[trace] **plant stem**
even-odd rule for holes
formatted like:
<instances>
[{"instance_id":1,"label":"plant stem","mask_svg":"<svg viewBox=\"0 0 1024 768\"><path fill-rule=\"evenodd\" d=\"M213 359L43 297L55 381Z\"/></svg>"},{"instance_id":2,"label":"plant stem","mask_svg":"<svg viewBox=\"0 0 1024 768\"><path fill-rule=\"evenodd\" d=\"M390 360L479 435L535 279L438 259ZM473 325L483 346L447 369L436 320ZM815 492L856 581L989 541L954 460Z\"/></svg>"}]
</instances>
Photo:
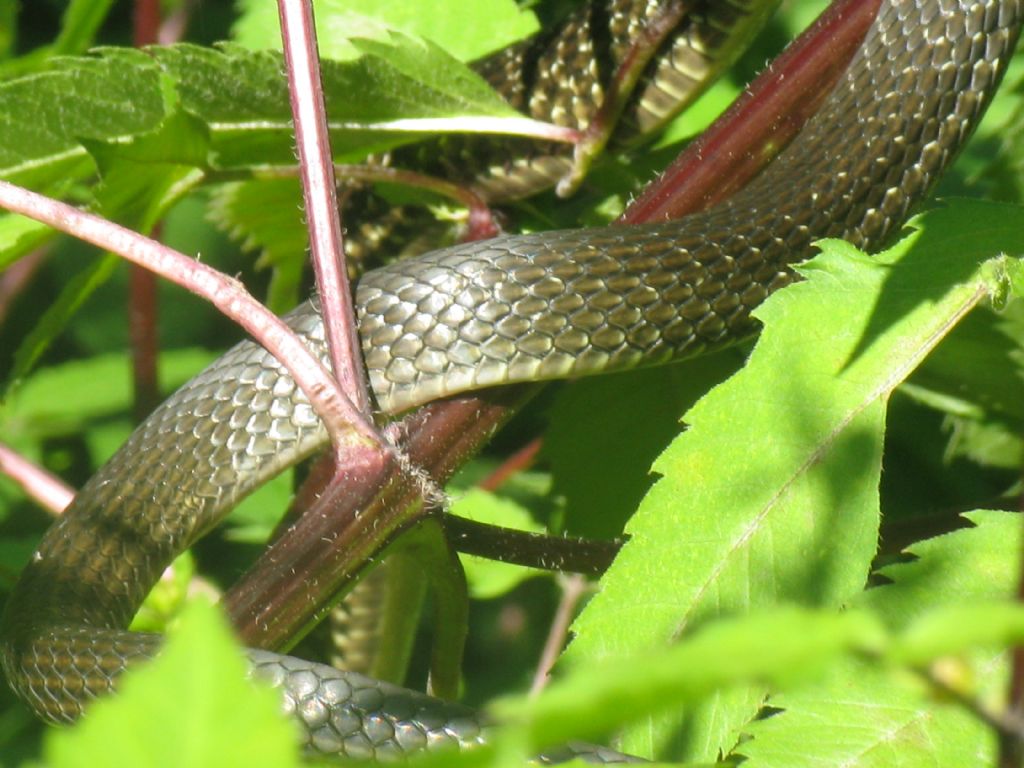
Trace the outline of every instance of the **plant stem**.
<instances>
[{"instance_id":1,"label":"plant stem","mask_svg":"<svg viewBox=\"0 0 1024 768\"><path fill-rule=\"evenodd\" d=\"M10 478L20 486L25 493L47 512L55 516L60 514L73 500L76 491L58 478L21 455L8 446L0 442L0 473Z\"/></svg>"},{"instance_id":2,"label":"plant stem","mask_svg":"<svg viewBox=\"0 0 1024 768\"><path fill-rule=\"evenodd\" d=\"M140 422L159 404L158 368L159 350L157 281L154 274L137 265L129 265L128 322L130 345L132 353L133 403L133 416L136 423ZM160 24L160 5L158 0L135 0L133 8L133 45L140 47L156 42ZM158 223L151 233L155 238L159 238L160 227Z\"/></svg>"},{"instance_id":3,"label":"plant stem","mask_svg":"<svg viewBox=\"0 0 1024 768\"><path fill-rule=\"evenodd\" d=\"M240 325L270 351L288 370L322 419L336 445L352 445L353 438L371 445L377 445L376 429L354 409L328 372L284 322L251 296L239 281L149 238L100 217L10 183L0 180L0 207L33 219L141 265L207 300Z\"/></svg>"},{"instance_id":4,"label":"plant stem","mask_svg":"<svg viewBox=\"0 0 1024 768\"><path fill-rule=\"evenodd\" d=\"M666 169L662 176L647 186L620 219L621 223L634 224L675 218L704 209L739 190L786 146L815 111L843 71L860 45L878 10L880 0L835 0L808 29L792 42L723 114Z\"/></svg>"},{"instance_id":5,"label":"plant stem","mask_svg":"<svg viewBox=\"0 0 1024 768\"><path fill-rule=\"evenodd\" d=\"M580 574L568 574L559 579L562 595L550 628L530 690L531 696L540 693L549 681L551 670L565 646L576 607L589 588L589 582Z\"/></svg>"},{"instance_id":6,"label":"plant stem","mask_svg":"<svg viewBox=\"0 0 1024 768\"><path fill-rule=\"evenodd\" d=\"M311 0L278 0L286 69L293 116L312 260L315 267L323 320L333 369L341 388L362 415L369 416L370 400L361 355L351 290L344 264L344 253L338 210L334 172L326 119Z\"/></svg>"}]
</instances>

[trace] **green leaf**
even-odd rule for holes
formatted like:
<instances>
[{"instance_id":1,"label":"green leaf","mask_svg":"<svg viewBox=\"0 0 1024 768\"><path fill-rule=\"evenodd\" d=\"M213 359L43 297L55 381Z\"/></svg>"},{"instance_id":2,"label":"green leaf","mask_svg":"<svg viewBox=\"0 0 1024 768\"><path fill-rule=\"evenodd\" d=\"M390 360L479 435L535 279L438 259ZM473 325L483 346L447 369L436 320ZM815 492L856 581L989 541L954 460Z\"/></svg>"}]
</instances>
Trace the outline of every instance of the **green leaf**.
<instances>
[{"instance_id":1,"label":"green leaf","mask_svg":"<svg viewBox=\"0 0 1024 768\"><path fill-rule=\"evenodd\" d=\"M96 702L79 725L69 730L56 730L49 733L44 750L51 768L71 768L102 765L112 768L195 768L206 767L285 768L299 765L294 726L286 721L280 711L280 696L245 679L247 666L224 623L212 607L197 601L182 616L180 624L171 634L158 658L123 675L117 695Z\"/></svg>"},{"instance_id":2,"label":"green leaf","mask_svg":"<svg viewBox=\"0 0 1024 768\"><path fill-rule=\"evenodd\" d=\"M431 3L412 3L400 0L316 0L314 7L320 52L325 58L346 59L358 55L358 49L348 41L357 37L385 40L388 30L395 30L432 41L462 61L469 61L510 44L537 31L539 27L532 12L522 9L512 0L476 0L472 3L455 0L437 0ZM280 48L281 44L276 7L261 0L244 0L240 3L242 14L232 29L235 41L252 48Z\"/></svg>"},{"instance_id":3,"label":"green leaf","mask_svg":"<svg viewBox=\"0 0 1024 768\"><path fill-rule=\"evenodd\" d=\"M211 204L210 214L216 224L241 243L244 249L261 249L265 265L274 265L294 259L305 259L308 237L302 214L302 194L298 178L283 178L225 184L215 190Z\"/></svg>"},{"instance_id":4,"label":"green leaf","mask_svg":"<svg viewBox=\"0 0 1024 768\"><path fill-rule=\"evenodd\" d=\"M348 62L323 62L322 75L333 151L336 158L357 157L406 141L414 131L464 130L466 118L484 118L497 127L505 126L512 130L524 120L492 91L481 89L479 78L462 68L458 77L450 72L458 65L435 48L421 71L409 73L379 54ZM160 66L172 78L180 94L182 105L208 125L212 147L211 165L218 168L247 168L269 163L294 164L291 117L280 54L270 51L251 52L228 44L217 49L181 45L148 50ZM402 62L404 47L416 44L408 39L401 45L384 46L380 50ZM449 74L437 79L430 71L436 67Z\"/></svg>"},{"instance_id":5,"label":"green leaf","mask_svg":"<svg viewBox=\"0 0 1024 768\"><path fill-rule=\"evenodd\" d=\"M260 250L259 267L269 267L285 276L296 277L284 286L276 286L280 292L270 305L278 314L298 304L299 299L299 279L305 266L308 246L308 233L302 211L302 193L298 178L283 178L227 183L214 190L210 202L209 215L216 225L226 232L246 250Z\"/></svg>"},{"instance_id":6,"label":"green leaf","mask_svg":"<svg viewBox=\"0 0 1024 768\"><path fill-rule=\"evenodd\" d=\"M459 62L443 49L428 40L420 40L393 31L386 40L356 39L351 42L362 54L385 61L398 73L412 80L418 80L422 87L439 94L450 94L463 104L468 114L474 113L483 105L499 114L511 116L521 116L500 99L486 82L472 70Z\"/></svg>"},{"instance_id":7,"label":"green leaf","mask_svg":"<svg viewBox=\"0 0 1024 768\"><path fill-rule=\"evenodd\" d=\"M833 668L818 684L770 699L771 705L785 710L750 724L746 730L752 738L737 749L748 768L818 768L827 764L852 768L916 768L923 765L956 767L993 764L982 755L991 755L992 738L987 730L973 715L957 704L936 699L921 683L898 670L880 669L862 661L849 660Z\"/></svg>"},{"instance_id":8,"label":"green leaf","mask_svg":"<svg viewBox=\"0 0 1024 768\"><path fill-rule=\"evenodd\" d=\"M532 748L547 747L574 738L600 736L611 728L638 717L672 707L699 702L720 690L757 681L785 685L813 678L849 652L877 651L884 644L885 632L875 618L863 613L834 614L790 607L766 613L722 620L708 625L674 647L644 654L643 661L607 658L576 670L534 699L518 697L499 700L491 708L497 720L516 724L504 737L512 741L526 740Z\"/></svg>"},{"instance_id":9,"label":"green leaf","mask_svg":"<svg viewBox=\"0 0 1024 768\"><path fill-rule=\"evenodd\" d=\"M50 70L0 84L0 133L5 139L0 145L0 177L37 188L70 178L80 178L92 171L92 164L80 143L79 139L114 139L154 129L166 112L159 71L142 52L123 52L103 57L64 58L53 60Z\"/></svg>"},{"instance_id":10,"label":"green leaf","mask_svg":"<svg viewBox=\"0 0 1024 768\"><path fill-rule=\"evenodd\" d=\"M553 407L550 425L545 435L544 454L550 461L554 479L552 494L566 497L565 531L575 535L597 538L611 538L621 534L624 523L654 481L650 467L672 438L681 431L680 418L696 399L735 371L742 363L742 357L733 350L676 365L579 380L561 390Z\"/></svg>"},{"instance_id":11,"label":"green leaf","mask_svg":"<svg viewBox=\"0 0 1024 768\"><path fill-rule=\"evenodd\" d=\"M100 171L103 180L96 189L97 209L104 217L144 233L149 232L175 202L202 180L202 173L197 169L204 165L209 149L209 140L205 125L188 114L175 110L154 130L119 142L83 141Z\"/></svg>"},{"instance_id":12,"label":"green leaf","mask_svg":"<svg viewBox=\"0 0 1024 768\"><path fill-rule=\"evenodd\" d=\"M915 233L872 261L844 243L825 243L823 254L800 269L807 280L775 295L757 312L766 328L745 369L700 401L684 418L691 426L654 465L662 475L626 529L632 537L602 582L602 589L575 624L577 638L566 655L570 663L637 652L674 639L713 617L770 606L781 600L837 607L861 590L877 545L878 485L885 399L962 315L1001 285L999 275L977 266L986 257L1013 249L1024 235L1020 209L962 201L956 208L932 212L914 221ZM691 713L677 752L685 758L710 760L732 747L738 730L755 712L764 693L756 687ZM625 743L628 751L657 752L680 724L649 722L631 731Z\"/></svg>"},{"instance_id":13,"label":"green leaf","mask_svg":"<svg viewBox=\"0 0 1024 768\"><path fill-rule=\"evenodd\" d=\"M886 566L878 573L892 583L866 591L855 603L876 612L892 626L903 627L931 609L951 605L974 605L1009 599L1013 596L1020 566L1020 545L1024 530L1024 519L1015 513L982 510L963 514L974 526L915 543L905 551L913 560Z\"/></svg>"},{"instance_id":14,"label":"green leaf","mask_svg":"<svg viewBox=\"0 0 1024 768\"><path fill-rule=\"evenodd\" d=\"M117 142L159 130L165 120L181 106L205 129L210 146L206 163L215 168L251 168L267 164L294 164L291 118L281 55L272 51L251 52L234 45L214 49L184 44L141 51L118 48L99 49L96 56L53 59L50 70L0 84L0 177L37 188L86 176L95 170L81 140ZM374 52L352 63L324 62L323 78L334 151L337 157L360 157L408 140L410 132L465 130L467 118L489 130L519 130L524 120L474 74L438 49L394 34L387 44L369 43ZM165 145L175 161L199 162L192 140L184 153L180 147Z\"/></svg>"},{"instance_id":15,"label":"green leaf","mask_svg":"<svg viewBox=\"0 0 1024 768\"><path fill-rule=\"evenodd\" d=\"M752 723L743 730L754 738L739 748L752 768L795 768L841 764L856 768L901 766L993 764L995 748L990 730L963 707L937 697L918 680L898 670L874 667L861 661L850 661L833 669L825 679L803 689L770 698L770 705L783 711ZM1007 512L979 511L964 515L976 525L917 543L909 549L915 560L883 568L881 573L893 582L867 591L855 600L856 606L868 608L892 626L907 629L889 648L888 655L923 664L949 653L962 654L974 646L1006 642L1001 623L1020 621L1020 606L1008 606L1020 568L1021 516ZM1005 661L992 653L972 654L957 674L971 686L961 694L998 706L1005 689Z\"/></svg>"}]
</instances>

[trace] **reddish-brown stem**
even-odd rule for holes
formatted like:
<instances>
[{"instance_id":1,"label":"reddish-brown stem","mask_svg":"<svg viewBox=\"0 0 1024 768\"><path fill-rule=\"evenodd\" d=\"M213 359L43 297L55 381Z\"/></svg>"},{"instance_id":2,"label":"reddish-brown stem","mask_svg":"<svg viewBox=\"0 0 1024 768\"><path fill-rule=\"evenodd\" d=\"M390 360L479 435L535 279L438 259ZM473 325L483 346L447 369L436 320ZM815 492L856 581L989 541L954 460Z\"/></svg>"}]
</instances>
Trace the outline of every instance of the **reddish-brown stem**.
<instances>
[{"instance_id":1,"label":"reddish-brown stem","mask_svg":"<svg viewBox=\"0 0 1024 768\"><path fill-rule=\"evenodd\" d=\"M129 337L132 354L132 371L134 398L133 415L136 422L141 422L160 401L158 378L158 342L157 282L154 274L136 265L130 265L129 281L128 312Z\"/></svg>"},{"instance_id":2,"label":"reddish-brown stem","mask_svg":"<svg viewBox=\"0 0 1024 768\"><path fill-rule=\"evenodd\" d=\"M481 490L494 491L501 487L510 477L529 468L534 462L543 445L542 439L538 437L531 440L525 445L506 459L501 465L481 481L478 486Z\"/></svg>"},{"instance_id":3,"label":"reddish-brown stem","mask_svg":"<svg viewBox=\"0 0 1024 768\"><path fill-rule=\"evenodd\" d=\"M670 165L663 175L644 190L621 217L621 223L632 224L677 218L705 208L726 198L742 187L782 150L817 109L861 43L877 12L881 0L837 0L747 88L745 93Z\"/></svg>"},{"instance_id":4,"label":"reddish-brown stem","mask_svg":"<svg viewBox=\"0 0 1024 768\"><path fill-rule=\"evenodd\" d=\"M133 10L133 43L137 48L157 42L160 26L160 0L135 0Z\"/></svg>"},{"instance_id":5,"label":"reddish-brown stem","mask_svg":"<svg viewBox=\"0 0 1024 768\"><path fill-rule=\"evenodd\" d=\"M19 454L8 446L0 443L0 473L9 477L20 486L25 493L46 511L54 515L60 514L71 502L76 492L58 478Z\"/></svg>"},{"instance_id":6,"label":"reddish-brown stem","mask_svg":"<svg viewBox=\"0 0 1024 768\"><path fill-rule=\"evenodd\" d=\"M374 473L341 471L351 482L333 482L313 506L264 551L255 564L224 596L224 605L239 635L247 644L268 648L288 647L325 613L340 590L356 579L369 558L380 552L398 533L414 525L427 511L422 504L422 488L418 479L392 459ZM405 454L413 466L422 468L437 482L444 482L457 467L483 445L518 405L532 394L534 387L510 387L474 398L428 405L407 418L403 424Z\"/></svg>"},{"instance_id":7,"label":"reddish-brown stem","mask_svg":"<svg viewBox=\"0 0 1024 768\"><path fill-rule=\"evenodd\" d=\"M310 242L310 251L316 274L322 314L332 367L343 391L361 413L368 416L370 412L370 399L361 355L351 291L344 263L344 255L336 192L336 187L326 119L311 0L278 0L285 60Z\"/></svg>"},{"instance_id":8,"label":"reddish-brown stem","mask_svg":"<svg viewBox=\"0 0 1024 768\"><path fill-rule=\"evenodd\" d=\"M136 265L129 265L128 322L132 361L133 390L134 394L133 415L136 422L140 422L159 403L158 366L159 351L157 282L154 274ZM135 0L133 18L133 43L137 48L156 42L160 23L160 0ZM154 229L153 236L159 238L159 225Z\"/></svg>"}]
</instances>

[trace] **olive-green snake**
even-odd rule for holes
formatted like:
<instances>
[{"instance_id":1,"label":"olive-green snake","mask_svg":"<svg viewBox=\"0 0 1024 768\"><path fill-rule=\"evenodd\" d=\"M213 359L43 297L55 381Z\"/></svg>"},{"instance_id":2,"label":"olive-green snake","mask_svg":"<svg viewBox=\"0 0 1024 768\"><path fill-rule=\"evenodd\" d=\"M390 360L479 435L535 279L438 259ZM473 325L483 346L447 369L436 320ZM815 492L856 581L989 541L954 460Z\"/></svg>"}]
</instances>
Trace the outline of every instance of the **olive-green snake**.
<instances>
[{"instance_id":1,"label":"olive-green snake","mask_svg":"<svg viewBox=\"0 0 1024 768\"><path fill-rule=\"evenodd\" d=\"M617 370L692 355L751 333L750 310L793 277L786 266L807 257L814 239L839 236L865 248L877 246L901 224L970 134L1001 78L1024 17L1024 0L884 0L862 47L818 113L775 161L742 191L708 211L677 221L638 226L507 236L433 252L365 275L357 289L360 332L375 398L383 412L397 413L433 399L475 388ZM83 489L70 510L48 531L8 601L2 627L2 663L11 686L43 717L60 722L76 718L86 700L107 690L127 661L156 653L160 638L123 631L165 564L213 525L234 502L275 472L322 447L326 433L282 366L252 342L237 346L162 405ZM477 715L460 706L290 657L255 650L250 655L255 671L280 685L316 750L384 757L438 744L472 745L485 737ZM310 304L288 320L325 359L321 322Z\"/></svg>"}]
</instances>

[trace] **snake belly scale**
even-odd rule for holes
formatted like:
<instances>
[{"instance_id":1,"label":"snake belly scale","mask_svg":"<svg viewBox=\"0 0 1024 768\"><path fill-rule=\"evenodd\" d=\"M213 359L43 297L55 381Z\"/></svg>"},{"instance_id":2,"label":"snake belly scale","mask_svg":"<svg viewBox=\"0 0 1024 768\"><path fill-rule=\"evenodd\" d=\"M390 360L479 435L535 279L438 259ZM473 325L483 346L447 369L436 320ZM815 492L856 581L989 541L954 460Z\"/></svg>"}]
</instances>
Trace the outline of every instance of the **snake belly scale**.
<instances>
[{"instance_id":1,"label":"snake belly scale","mask_svg":"<svg viewBox=\"0 0 1024 768\"><path fill-rule=\"evenodd\" d=\"M609 371L691 355L751 333L750 309L793 278L787 266L808 256L813 239L836 236L871 249L896 229L966 140L996 88L1020 31L1024 0L885 0L860 50L821 109L785 151L742 192L703 214L651 225L510 236L438 251L367 274L357 286L360 330L376 402L387 413L397 413L432 399L479 387ZM243 342L164 403L82 490L71 509L48 531L8 601L2 624L2 665L10 685L41 716L57 722L76 718L87 700L108 690L125 665L156 652L160 638L123 631L165 564L213 525L234 502L270 475L322 447L327 437L313 412L282 368L257 345ZM297 659L254 650L250 655L256 673L274 681L304 724L310 748L364 757L404 754L441 743L468 746L485 738L486 726L467 708ZM321 322L310 304L290 315L290 322L325 359Z\"/></svg>"}]
</instances>

